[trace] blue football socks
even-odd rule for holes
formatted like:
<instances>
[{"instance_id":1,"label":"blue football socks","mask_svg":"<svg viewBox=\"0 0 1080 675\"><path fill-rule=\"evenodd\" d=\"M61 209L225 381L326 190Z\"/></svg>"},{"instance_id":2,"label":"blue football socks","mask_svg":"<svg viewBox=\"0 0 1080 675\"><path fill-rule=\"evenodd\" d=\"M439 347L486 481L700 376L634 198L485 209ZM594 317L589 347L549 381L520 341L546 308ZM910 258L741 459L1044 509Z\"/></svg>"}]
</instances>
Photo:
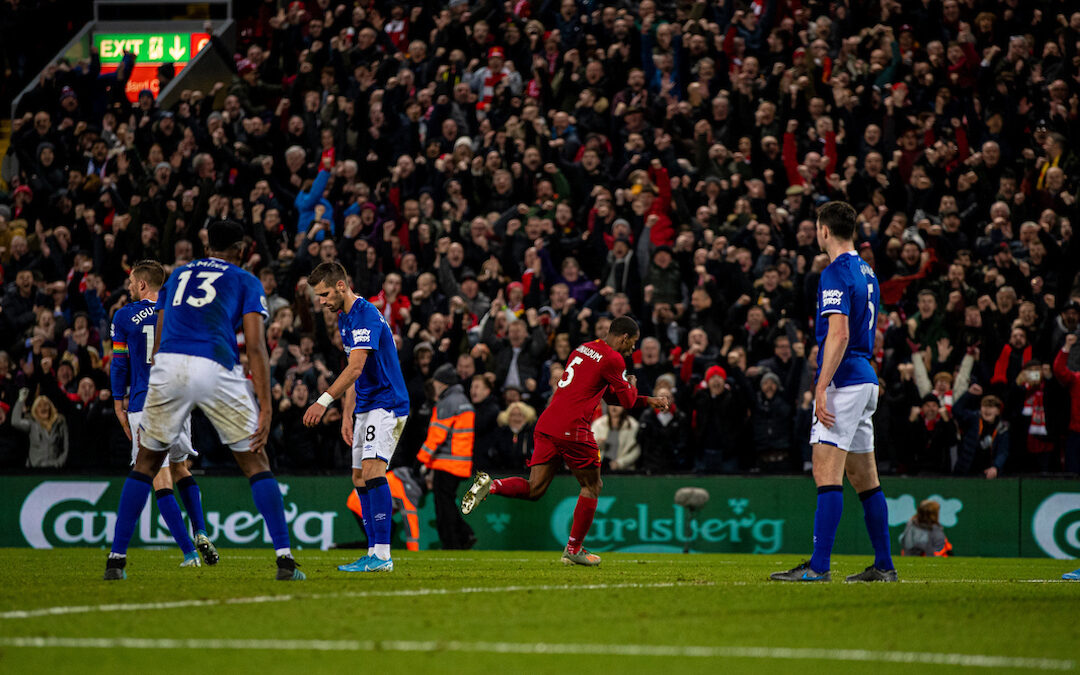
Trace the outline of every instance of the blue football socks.
<instances>
[{"instance_id":1,"label":"blue football socks","mask_svg":"<svg viewBox=\"0 0 1080 675\"><path fill-rule=\"evenodd\" d=\"M810 563L811 569L819 574L823 574L830 570L832 550L843 507L843 489L841 485L818 486L817 508L815 513L814 534L814 550Z\"/></svg>"},{"instance_id":2,"label":"blue football socks","mask_svg":"<svg viewBox=\"0 0 1080 675\"><path fill-rule=\"evenodd\" d=\"M888 512L887 503L880 486L858 494L863 505L865 525L875 552L875 558L874 567L881 570L890 570L894 569L891 553L888 520Z\"/></svg>"},{"instance_id":3,"label":"blue football socks","mask_svg":"<svg viewBox=\"0 0 1080 675\"><path fill-rule=\"evenodd\" d=\"M168 489L160 489L155 494L158 508L171 534L185 556L194 552L195 548L184 522L183 517L172 490Z\"/></svg>"},{"instance_id":4,"label":"blue football socks","mask_svg":"<svg viewBox=\"0 0 1080 675\"><path fill-rule=\"evenodd\" d=\"M181 498L195 534L206 534L206 529L201 499L201 493L199 488L193 477L189 475L180 480L177 484Z\"/></svg>"},{"instance_id":5,"label":"blue football socks","mask_svg":"<svg viewBox=\"0 0 1080 675\"><path fill-rule=\"evenodd\" d=\"M369 556L374 553L375 537L372 518L372 510L369 491L366 485L364 486L358 486L354 488L361 504L362 514L362 519L367 540L368 552Z\"/></svg>"},{"instance_id":6,"label":"blue football socks","mask_svg":"<svg viewBox=\"0 0 1080 675\"><path fill-rule=\"evenodd\" d=\"M133 470L124 483L119 503L111 552L115 556L125 556L135 529L135 525L143 509L152 490L153 477Z\"/></svg>"},{"instance_id":7,"label":"blue football socks","mask_svg":"<svg viewBox=\"0 0 1080 675\"><path fill-rule=\"evenodd\" d=\"M249 479L254 502L257 509L263 517L272 540L275 551L287 550L291 546L281 493L277 482L272 472L268 471L252 475Z\"/></svg>"},{"instance_id":8,"label":"blue football socks","mask_svg":"<svg viewBox=\"0 0 1080 675\"><path fill-rule=\"evenodd\" d=\"M372 510L372 529L374 534L375 550L375 555L383 560L389 558L389 552L391 532L391 520L393 509L393 500L388 483L385 477L379 477L365 481Z\"/></svg>"}]
</instances>

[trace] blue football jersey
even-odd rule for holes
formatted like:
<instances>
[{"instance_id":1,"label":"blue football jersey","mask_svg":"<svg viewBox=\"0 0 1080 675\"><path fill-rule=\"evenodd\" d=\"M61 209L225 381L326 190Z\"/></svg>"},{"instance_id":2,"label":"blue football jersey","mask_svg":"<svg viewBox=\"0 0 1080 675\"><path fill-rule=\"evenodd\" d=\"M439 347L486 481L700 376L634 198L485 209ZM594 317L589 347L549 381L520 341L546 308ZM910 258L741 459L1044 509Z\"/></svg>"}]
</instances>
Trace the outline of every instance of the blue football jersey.
<instances>
[{"instance_id":1,"label":"blue football jersey","mask_svg":"<svg viewBox=\"0 0 1080 675\"><path fill-rule=\"evenodd\" d=\"M113 355L110 367L110 375L113 398L129 397L128 412L138 412L142 410L148 386L149 371L155 336L157 316L155 304L149 300L141 300L129 304L118 310L114 315L111 328L111 338L113 345Z\"/></svg>"},{"instance_id":2,"label":"blue football jersey","mask_svg":"<svg viewBox=\"0 0 1080 675\"><path fill-rule=\"evenodd\" d=\"M817 303L816 339L819 347L816 380L820 375L830 314L839 313L848 317L849 343L832 380L833 386L840 387L863 383L878 383L878 378L871 364L874 347L878 304L880 297L880 289L873 269L853 251L840 255L827 266L820 276Z\"/></svg>"},{"instance_id":3,"label":"blue football jersey","mask_svg":"<svg viewBox=\"0 0 1080 675\"><path fill-rule=\"evenodd\" d=\"M267 303L261 283L253 274L220 259L208 258L194 261L174 270L159 294L156 308L164 313L159 349L160 353L173 353L199 356L213 360L230 370L239 364L237 332L242 330L243 315L250 313L268 314Z\"/></svg>"},{"instance_id":4,"label":"blue football jersey","mask_svg":"<svg viewBox=\"0 0 1080 675\"><path fill-rule=\"evenodd\" d=\"M347 355L354 349L366 349L370 351L361 374L355 383L356 401L355 414L381 409L389 410L399 417L409 413L409 397L401 370L392 332L382 313L364 298L357 298L349 312L339 312L338 323L344 349Z\"/></svg>"}]
</instances>

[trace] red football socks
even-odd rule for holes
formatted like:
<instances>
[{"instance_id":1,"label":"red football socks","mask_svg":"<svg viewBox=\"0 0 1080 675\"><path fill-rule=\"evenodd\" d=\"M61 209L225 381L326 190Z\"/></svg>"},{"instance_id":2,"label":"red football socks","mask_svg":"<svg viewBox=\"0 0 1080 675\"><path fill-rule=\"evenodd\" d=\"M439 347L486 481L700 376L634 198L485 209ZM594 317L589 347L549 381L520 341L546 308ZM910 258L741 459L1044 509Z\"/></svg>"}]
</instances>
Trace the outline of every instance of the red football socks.
<instances>
[{"instance_id":1,"label":"red football socks","mask_svg":"<svg viewBox=\"0 0 1080 675\"><path fill-rule=\"evenodd\" d=\"M510 477L493 481L490 491L490 494L513 498L526 498L529 494L529 483L527 479L520 477Z\"/></svg>"},{"instance_id":2,"label":"red football socks","mask_svg":"<svg viewBox=\"0 0 1080 675\"><path fill-rule=\"evenodd\" d=\"M585 537L590 529L598 503L597 499L583 496L579 496L577 502L567 548L569 553L574 554L580 552Z\"/></svg>"}]
</instances>

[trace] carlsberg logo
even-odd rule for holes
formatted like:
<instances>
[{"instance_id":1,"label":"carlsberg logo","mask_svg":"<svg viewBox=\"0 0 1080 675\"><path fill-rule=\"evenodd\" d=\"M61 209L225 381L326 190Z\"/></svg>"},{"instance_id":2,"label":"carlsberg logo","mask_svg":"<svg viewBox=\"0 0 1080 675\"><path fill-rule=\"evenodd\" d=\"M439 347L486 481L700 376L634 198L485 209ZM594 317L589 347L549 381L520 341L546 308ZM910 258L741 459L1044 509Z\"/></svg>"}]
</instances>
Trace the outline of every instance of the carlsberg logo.
<instances>
[{"instance_id":1,"label":"carlsberg logo","mask_svg":"<svg viewBox=\"0 0 1080 675\"><path fill-rule=\"evenodd\" d=\"M778 552L783 544L783 519L763 519L748 511L749 499L728 499L728 505L732 512L731 517L688 519L682 507L673 504L667 509L651 513L649 503L623 504L621 509L615 510L617 497L601 496L598 500L596 515L587 538L590 549L598 551L649 552L682 552L684 544L728 543L731 550L765 554ZM553 511L550 523L551 532L556 541L565 542L570 530L577 497L568 497L560 502Z\"/></svg>"},{"instance_id":2,"label":"carlsberg logo","mask_svg":"<svg viewBox=\"0 0 1080 675\"><path fill-rule=\"evenodd\" d=\"M1035 511L1032 521L1032 533L1040 548L1052 558L1065 559L1080 557L1080 493L1065 493L1059 492L1051 495L1044 500Z\"/></svg>"},{"instance_id":3,"label":"carlsberg logo","mask_svg":"<svg viewBox=\"0 0 1080 675\"><path fill-rule=\"evenodd\" d=\"M117 517L115 511L94 508L111 485L110 481L44 481L28 494L21 507L19 518L21 533L33 548L51 548L55 545L102 545L111 543ZM209 537L220 545L245 545L260 540L269 546L271 539L261 517L257 512L236 510L231 512L207 511L205 517ZM294 541L326 550L334 543L334 511L302 511L294 501L286 505L286 516ZM171 545L173 540L162 517L152 518L149 499L138 521L134 545ZM289 486L281 484L283 495ZM118 496L120 487L119 483L115 488Z\"/></svg>"}]
</instances>

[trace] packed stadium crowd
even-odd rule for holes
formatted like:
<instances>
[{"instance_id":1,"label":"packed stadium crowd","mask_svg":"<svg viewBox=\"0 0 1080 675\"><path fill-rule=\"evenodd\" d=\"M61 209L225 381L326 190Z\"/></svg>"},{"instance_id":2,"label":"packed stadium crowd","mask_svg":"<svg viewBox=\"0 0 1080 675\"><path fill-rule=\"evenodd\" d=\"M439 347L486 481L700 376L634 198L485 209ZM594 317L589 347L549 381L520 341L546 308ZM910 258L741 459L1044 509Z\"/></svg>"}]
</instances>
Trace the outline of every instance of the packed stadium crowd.
<instances>
[{"instance_id":1,"label":"packed stadium crowd","mask_svg":"<svg viewBox=\"0 0 1080 675\"><path fill-rule=\"evenodd\" d=\"M815 208L830 200L847 200L858 211L857 253L873 266L883 291L874 311L882 395L875 420L877 452L885 472L997 477L1024 472L1080 472L1080 352L1072 349L1080 318L1080 241L1074 237L1080 169L1080 17L1065 0L1021 3L1017 0L810 2L796 0L434 1L406 3L240 1L236 50L215 37L210 48L227 52L237 74L164 110L148 89L129 103L124 84L138 58L128 53L118 72L102 76L97 53L84 62L52 64L19 106L1 173L7 189L0 197L0 467L122 469L131 459L109 389L111 316L130 300L125 282L136 261L153 258L171 268L204 255L209 221L239 220L249 236L243 264L264 284L275 408L270 453L275 470L298 472L340 469L350 462L336 409L313 431L302 424L304 411L345 364L335 318L315 299L306 277L318 262L338 260L393 327L412 409L394 463L413 463L428 431L434 370L450 363L475 410L474 469L498 473L522 472L532 450L532 426L560 380L570 351L626 314L641 323L641 343L626 367L644 394L668 394L675 406L663 412L604 406L593 425L606 470L644 472L798 472L808 469L819 274L828 262L815 238ZM195 417L199 467L233 466L208 426Z\"/></svg>"}]
</instances>

